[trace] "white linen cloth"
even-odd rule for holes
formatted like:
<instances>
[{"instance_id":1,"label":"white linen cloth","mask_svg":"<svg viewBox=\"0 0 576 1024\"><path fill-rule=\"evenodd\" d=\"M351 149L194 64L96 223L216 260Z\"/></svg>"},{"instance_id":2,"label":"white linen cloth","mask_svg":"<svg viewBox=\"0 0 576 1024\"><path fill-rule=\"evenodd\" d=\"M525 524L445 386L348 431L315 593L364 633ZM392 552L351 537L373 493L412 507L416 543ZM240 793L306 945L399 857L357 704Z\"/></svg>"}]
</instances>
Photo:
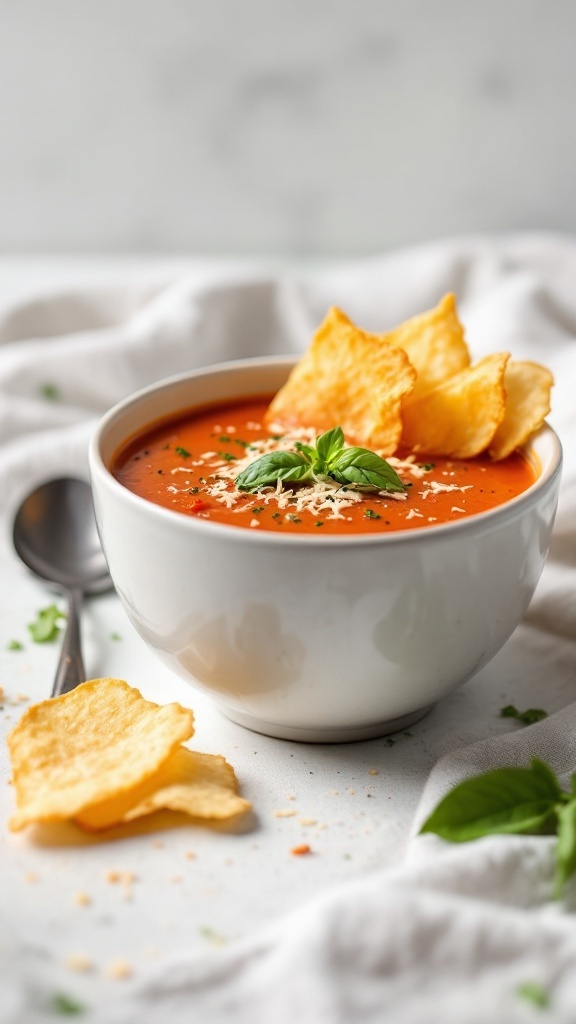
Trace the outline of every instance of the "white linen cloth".
<instances>
[{"instance_id":1,"label":"white linen cloth","mask_svg":"<svg viewBox=\"0 0 576 1024\"><path fill-rule=\"evenodd\" d=\"M455 713L437 728L436 761L422 792L410 833L398 836L398 866L377 870L323 894L285 917L213 954L201 956L186 950L141 975L121 992L106 990L83 1018L94 1024L192 1024L269 1024L370 1022L468 1024L514 1024L535 1019L538 1012L517 990L527 982L543 986L550 1000L541 1018L559 1024L576 1021L576 886L568 886L563 901L551 901L554 837L492 837L459 846L417 834L419 825L444 793L459 780L491 767L527 763L534 754L547 760L566 783L576 765L576 599L576 242L565 237L529 235L447 241L344 265L293 272L194 264L180 271L149 268L146 273L89 278L65 287L0 288L0 515L4 533L0 564L9 565L9 522L20 496L35 482L58 473L86 472L86 445L98 416L122 396L156 379L200 365L254 354L301 352L330 304L337 304L366 329L382 331L435 304L445 291L455 291L473 358L501 349L547 364L556 376L551 419L563 442L565 461L560 503L549 560L520 632L526 649L526 704L556 711L538 725L487 731ZM37 1002L23 994L17 952L0 964L3 992L0 1021L18 1024L50 1019ZM42 397L48 384L58 400Z\"/></svg>"}]
</instances>

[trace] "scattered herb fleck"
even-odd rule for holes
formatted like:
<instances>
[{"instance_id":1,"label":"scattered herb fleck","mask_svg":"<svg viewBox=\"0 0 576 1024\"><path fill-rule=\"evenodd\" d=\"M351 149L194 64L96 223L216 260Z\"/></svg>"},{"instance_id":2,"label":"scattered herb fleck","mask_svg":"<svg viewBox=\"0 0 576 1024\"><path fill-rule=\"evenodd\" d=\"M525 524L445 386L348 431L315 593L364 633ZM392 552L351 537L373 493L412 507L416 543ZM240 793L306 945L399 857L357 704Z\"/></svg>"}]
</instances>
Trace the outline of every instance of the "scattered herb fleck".
<instances>
[{"instance_id":1,"label":"scattered herb fleck","mask_svg":"<svg viewBox=\"0 0 576 1024\"><path fill-rule=\"evenodd\" d=\"M324 526L324 522L322 521L316 521L315 525L317 528L322 527Z\"/></svg>"},{"instance_id":2,"label":"scattered herb fleck","mask_svg":"<svg viewBox=\"0 0 576 1024\"><path fill-rule=\"evenodd\" d=\"M189 451L184 448L180 446L176 446L175 449L176 454L177 454L183 458L188 458L192 455Z\"/></svg>"},{"instance_id":3,"label":"scattered herb fleck","mask_svg":"<svg viewBox=\"0 0 576 1024\"><path fill-rule=\"evenodd\" d=\"M281 517L280 513L279 512L275 512L272 514L272 518L275 519L280 519Z\"/></svg>"},{"instance_id":4,"label":"scattered herb fleck","mask_svg":"<svg viewBox=\"0 0 576 1024\"><path fill-rule=\"evenodd\" d=\"M123 638L121 636L118 632L114 631L110 634L110 639L114 641L119 641Z\"/></svg>"},{"instance_id":5,"label":"scattered herb fleck","mask_svg":"<svg viewBox=\"0 0 576 1024\"><path fill-rule=\"evenodd\" d=\"M56 993L52 998L50 1005L52 1012L64 1015L80 1015L84 1013L86 1008L76 1000L69 996L63 993Z\"/></svg>"},{"instance_id":6,"label":"scattered herb fleck","mask_svg":"<svg viewBox=\"0 0 576 1024\"><path fill-rule=\"evenodd\" d=\"M218 457L227 462L237 461L237 457L227 452L218 452Z\"/></svg>"},{"instance_id":7,"label":"scattered herb fleck","mask_svg":"<svg viewBox=\"0 0 576 1024\"><path fill-rule=\"evenodd\" d=\"M55 384L49 383L44 383L40 388L40 393L42 397L49 401L55 401L59 400L61 396L59 389Z\"/></svg>"},{"instance_id":8,"label":"scattered herb fleck","mask_svg":"<svg viewBox=\"0 0 576 1024\"><path fill-rule=\"evenodd\" d=\"M427 462L429 463L417 463L417 466L422 469L426 471L429 471L435 468L435 463L431 462Z\"/></svg>"},{"instance_id":9,"label":"scattered herb fleck","mask_svg":"<svg viewBox=\"0 0 576 1024\"><path fill-rule=\"evenodd\" d=\"M395 740L391 737L387 737L385 741L385 742L388 747L392 747L395 743Z\"/></svg>"},{"instance_id":10,"label":"scattered herb fleck","mask_svg":"<svg viewBox=\"0 0 576 1024\"><path fill-rule=\"evenodd\" d=\"M7 650L14 651L20 651L24 649L24 645L20 641L16 640L11 640L7 645Z\"/></svg>"},{"instance_id":11,"label":"scattered herb fleck","mask_svg":"<svg viewBox=\"0 0 576 1024\"><path fill-rule=\"evenodd\" d=\"M231 440L230 436L223 434L217 439L222 443L227 443L231 441Z\"/></svg>"},{"instance_id":12,"label":"scattered herb fleck","mask_svg":"<svg viewBox=\"0 0 576 1024\"><path fill-rule=\"evenodd\" d=\"M509 718L513 718L525 725L529 725L541 721L547 717L547 713L544 709L530 708L521 713L514 705L507 705L500 710L500 717Z\"/></svg>"},{"instance_id":13,"label":"scattered herb fleck","mask_svg":"<svg viewBox=\"0 0 576 1024\"><path fill-rule=\"evenodd\" d=\"M251 447L250 443L238 438L234 438L234 443L241 447L245 449Z\"/></svg>"},{"instance_id":14,"label":"scattered herb fleck","mask_svg":"<svg viewBox=\"0 0 576 1024\"><path fill-rule=\"evenodd\" d=\"M255 514L259 514L260 513L264 510L264 506L253 506L250 511Z\"/></svg>"},{"instance_id":15,"label":"scattered herb fleck","mask_svg":"<svg viewBox=\"0 0 576 1024\"><path fill-rule=\"evenodd\" d=\"M195 494L199 493L200 489L199 487L193 487L188 489L190 494Z\"/></svg>"},{"instance_id":16,"label":"scattered herb fleck","mask_svg":"<svg viewBox=\"0 0 576 1024\"><path fill-rule=\"evenodd\" d=\"M371 509L366 509L364 513L364 518L373 520L377 520L381 519L381 515L375 512Z\"/></svg>"},{"instance_id":17,"label":"scattered herb fleck","mask_svg":"<svg viewBox=\"0 0 576 1024\"><path fill-rule=\"evenodd\" d=\"M531 1003L538 1008L545 1009L550 1006L550 997L548 991L540 984L536 982L525 982L516 988L516 994L521 998Z\"/></svg>"},{"instance_id":18,"label":"scattered herb fleck","mask_svg":"<svg viewBox=\"0 0 576 1024\"><path fill-rule=\"evenodd\" d=\"M52 642L57 638L60 632L60 627L59 622L67 617L54 603L38 611L36 620L28 625L29 630L33 641L37 643Z\"/></svg>"},{"instance_id":19,"label":"scattered herb fleck","mask_svg":"<svg viewBox=\"0 0 576 1024\"><path fill-rule=\"evenodd\" d=\"M301 519L297 516L293 514L289 513L286 518L291 522L296 523L301 523Z\"/></svg>"}]
</instances>

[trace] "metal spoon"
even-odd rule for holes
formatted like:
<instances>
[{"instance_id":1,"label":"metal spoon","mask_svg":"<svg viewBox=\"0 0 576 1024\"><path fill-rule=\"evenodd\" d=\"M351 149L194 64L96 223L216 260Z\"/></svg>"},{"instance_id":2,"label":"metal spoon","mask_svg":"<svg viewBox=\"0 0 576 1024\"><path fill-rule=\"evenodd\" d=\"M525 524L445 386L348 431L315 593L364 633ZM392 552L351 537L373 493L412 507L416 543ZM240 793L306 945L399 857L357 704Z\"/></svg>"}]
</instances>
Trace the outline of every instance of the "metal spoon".
<instances>
[{"instance_id":1,"label":"metal spoon","mask_svg":"<svg viewBox=\"0 0 576 1024\"><path fill-rule=\"evenodd\" d=\"M68 603L68 621L52 693L53 697L68 692L86 679L81 649L80 610L84 594L102 592L112 586L96 528L91 488L85 480L74 478L60 478L46 481L26 497L16 513L13 528L13 541L15 549L23 563L36 575L51 584L66 596Z\"/></svg>"}]
</instances>

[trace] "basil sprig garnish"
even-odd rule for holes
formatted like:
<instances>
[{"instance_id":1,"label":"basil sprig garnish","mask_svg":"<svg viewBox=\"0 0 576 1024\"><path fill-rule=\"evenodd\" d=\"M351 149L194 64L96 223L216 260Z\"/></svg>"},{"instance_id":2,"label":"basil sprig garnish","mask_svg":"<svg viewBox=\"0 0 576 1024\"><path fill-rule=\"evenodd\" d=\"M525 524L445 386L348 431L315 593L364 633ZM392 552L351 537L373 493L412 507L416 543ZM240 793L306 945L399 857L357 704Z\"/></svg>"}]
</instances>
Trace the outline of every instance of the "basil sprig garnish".
<instances>
[{"instance_id":1,"label":"basil sprig garnish","mask_svg":"<svg viewBox=\"0 0 576 1024\"><path fill-rule=\"evenodd\" d=\"M235 481L237 489L245 491L253 491L276 484L278 480L288 482L320 481L330 479L342 485L366 492L383 491L404 491L404 485L392 466L374 452L360 447L346 447L343 430L338 426L319 436L314 446L295 441L296 452L279 451L264 455L252 463L238 475Z\"/></svg>"},{"instance_id":2,"label":"basil sprig garnish","mask_svg":"<svg viewBox=\"0 0 576 1024\"><path fill-rule=\"evenodd\" d=\"M464 842L492 834L557 834L555 895L559 896L567 879L576 872L576 772L572 776L570 793L563 791L556 775L546 763L534 757L528 768L515 767L495 769L469 779L458 785L443 798L421 828L421 833L434 833L451 842Z\"/></svg>"}]
</instances>

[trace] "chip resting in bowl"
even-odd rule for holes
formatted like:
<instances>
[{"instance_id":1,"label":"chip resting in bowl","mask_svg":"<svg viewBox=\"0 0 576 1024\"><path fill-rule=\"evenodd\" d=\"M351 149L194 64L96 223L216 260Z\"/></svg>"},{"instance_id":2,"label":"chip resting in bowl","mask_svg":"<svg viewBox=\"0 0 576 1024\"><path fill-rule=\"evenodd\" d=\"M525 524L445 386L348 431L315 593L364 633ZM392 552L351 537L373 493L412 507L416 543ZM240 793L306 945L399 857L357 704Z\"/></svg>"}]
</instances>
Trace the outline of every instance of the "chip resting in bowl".
<instances>
[{"instance_id":1,"label":"chip resting in bowl","mask_svg":"<svg viewBox=\"0 0 576 1024\"><path fill-rule=\"evenodd\" d=\"M486 451L494 461L503 459L539 429L550 409L551 373L539 364L512 360L508 351L495 352L473 364L452 293L445 295L434 309L415 316L393 330L382 334L370 334L358 327L340 310L332 307L303 356L269 406L265 423L284 429L313 426L318 433L341 425L348 443L364 446L386 457L395 454L399 448L432 455L471 458Z\"/></svg>"},{"instance_id":2,"label":"chip resting in bowl","mask_svg":"<svg viewBox=\"0 0 576 1024\"><path fill-rule=\"evenodd\" d=\"M9 824L14 832L30 824L73 820L92 830L106 828L163 808L180 810L196 817L223 819L246 811L251 805L237 795L237 782L232 768L220 757L196 753L181 745L193 735L193 712L176 703L161 706L144 699L138 690L119 679L105 678L85 682L67 694L29 707L8 737L17 809Z\"/></svg>"}]
</instances>

